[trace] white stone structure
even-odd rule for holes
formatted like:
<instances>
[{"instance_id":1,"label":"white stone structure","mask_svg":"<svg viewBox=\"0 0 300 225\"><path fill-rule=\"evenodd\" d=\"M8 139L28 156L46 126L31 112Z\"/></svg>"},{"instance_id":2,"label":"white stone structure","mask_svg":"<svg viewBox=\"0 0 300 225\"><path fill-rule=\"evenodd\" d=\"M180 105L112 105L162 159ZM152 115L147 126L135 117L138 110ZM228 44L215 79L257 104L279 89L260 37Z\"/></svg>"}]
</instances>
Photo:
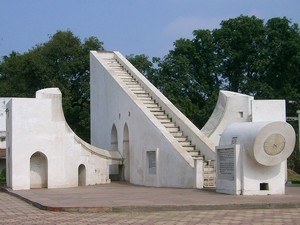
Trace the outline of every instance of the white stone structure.
<instances>
[{"instance_id":1,"label":"white stone structure","mask_svg":"<svg viewBox=\"0 0 300 225\"><path fill-rule=\"evenodd\" d=\"M228 136L226 129L232 125L237 123L243 126L251 126L251 124L273 122L277 121L286 122L285 100L255 100L250 96L227 91L220 91L218 102L210 118L201 131L207 135L217 148L217 156L219 168L217 168L217 191L230 194L280 194L284 193L284 186L286 179L286 174L287 168L286 157L279 163L271 168L264 165L260 165L256 160L254 163L252 158L242 158L248 154L244 154L248 151L243 147L245 143L241 142L238 137L243 132L248 135L243 139L247 140L251 138L247 132L251 128L245 128L245 132L241 128L235 129L235 137L227 138L225 142L223 137ZM229 161L227 163L232 166L230 170L223 171L224 174L220 174L220 157L222 158L222 162L225 166L227 157ZM277 180L273 177L274 173L272 172L275 166L280 173L277 177ZM268 185L268 190L260 190L267 189L267 187L260 187L260 185ZM223 141L219 141L222 135ZM293 146L289 150L293 151ZM251 179L247 180L250 175ZM226 175L227 171L230 174ZM260 175L261 173L266 175Z\"/></svg>"},{"instance_id":2,"label":"white stone structure","mask_svg":"<svg viewBox=\"0 0 300 225\"><path fill-rule=\"evenodd\" d=\"M124 180L135 184L160 187L201 188L215 186L215 161L217 157L215 146L219 145L220 138L226 128L235 123L246 124L257 122L268 123L274 121L285 121L285 102L281 100L254 100L251 96L225 91L220 92L218 102L212 115L201 131L188 119L161 93L118 52L100 52L92 51L90 55L91 73L91 139L92 145L87 144L74 134L65 121L62 108L60 91L56 88L43 89L36 93L36 98L12 98L7 104L6 115L7 129L7 137L6 150L7 186L15 190L46 187L50 188L71 187L82 185L90 185L110 182L110 180ZM243 169L243 177L254 174L244 171L253 166L260 167L250 161L239 161L240 157L245 148L241 143L232 143L235 138L231 137L230 145L234 144L234 163ZM286 170L286 158L275 166L278 171L280 181ZM273 191L273 183L268 180L269 176L261 177L256 181L264 185L268 182L270 189L269 193L280 193ZM241 182L235 179L235 183L226 183L226 190L240 183L239 192L244 187ZM232 133L225 131L225 135L220 143L220 148L229 145L226 136ZM242 170L238 170L234 177L240 177ZM218 183L224 188L224 181ZM245 140L250 135L245 133ZM255 194L255 190L250 193Z\"/></svg>"},{"instance_id":3,"label":"white stone structure","mask_svg":"<svg viewBox=\"0 0 300 225\"><path fill-rule=\"evenodd\" d=\"M185 188L209 186L214 186L214 171L211 161L215 159L215 151L213 143L140 73L118 52L97 52L93 51L90 58L91 68L91 144L104 149L118 150L124 158L124 166L123 171L118 171L117 168L112 168L111 173L122 173L127 181L136 184L161 187L178 187ZM204 177L203 170L199 169L204 167L208 172ZM194 164L198 165L196 170Z\"/></svg>"},{"instance_id":4,"label":"white stone structure","mask_svg":"<svg viewBox=\"0 0 300 225\"><path fill-rule=\"evenodd\" d=\"M286 159L291 155L295 145L295 132L291 125L285 122L278 121L276 122L261 122L235 123L231 124L223 133L221 137L219 146L217 148L217 192L239 195L260 195L281 194L285 193Z\"/></svg>"},{"instance_id":5,"label":"white stone structure","mask_svg":"<svg viewBox=\"0 0 300 225\"><path fill-rule=\"evenodd\" d=\"M134 184L163 187L179 187L183 188L213 186L215 180L214 161L216 157L215 148L219 143L220 137L227 127L235 122L285 121L285 100L255 100L250 96L227 91L220 91L218 102L212 115L204 127L200 131L164 96L118 52L95 52L91 53L91 124L92 144L105 149L118 150L124 158L124 169L111 168L110 174L115 174ZM286 160L283 161L282 168L284 175L286 170Z\"/></svg>"},{"instance_id":6,"label":"white stone structure","mask_svg":"<svg viewBox=\"0 0 300 225\"><path fill-rule=\"evenodd\" d=\"M59 188L72 187L80 185L90 185L106 183L110 182L109 177L109 166L113 164L121 164L121 155L116 151L108 151L96 148L88 144L75 135L69 127L66 122L62 111L61 94L57 88L42 89L36 93L36 98L12 98L7 104L7 161L7 186L15 190L46 187L51 188Z\"/></svg>"},{"instance_id":7,"label":"white stone structure","mask_svg":"<svg viewBox=\"0 0 300 225\"><path fill-rule=\"evenodd\" d=\"M211 116L207 122L201 130L213 143L215 147L219 144L220 137L224 130L231 124L235 122L252 122L252 116L251 103L253 102L254 98L251 96L246 95L228 91L220 91L218 100L214 110Z\"/></svg>"}]
</instances>

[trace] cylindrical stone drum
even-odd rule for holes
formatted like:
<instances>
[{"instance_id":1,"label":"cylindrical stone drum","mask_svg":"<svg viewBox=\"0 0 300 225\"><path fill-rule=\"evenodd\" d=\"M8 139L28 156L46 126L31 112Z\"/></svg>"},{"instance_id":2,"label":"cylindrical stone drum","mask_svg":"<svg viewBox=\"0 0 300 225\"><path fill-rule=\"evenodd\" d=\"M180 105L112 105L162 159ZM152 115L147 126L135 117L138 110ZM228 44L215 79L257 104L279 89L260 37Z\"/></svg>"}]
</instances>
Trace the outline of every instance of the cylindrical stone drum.
<instances>
[{"instance_id":1,"label":"cylindrical stone drum","mask_svg":"<svg viewBox=\"0 0 300 225\"><path fill-rule=\"evenodd\" d=\"M245 149L249 154L252 158L260 164L266 166L273 166L280 163L285 160L290 156L294 149L295 145L295 132L292 126L285 122L278 121L274 122L255 122L235 123L231 124L228 128L224 130L220 139L219 146L230 145L235 144L241 144L241 149Z\"/></svg>"}]
</instances>

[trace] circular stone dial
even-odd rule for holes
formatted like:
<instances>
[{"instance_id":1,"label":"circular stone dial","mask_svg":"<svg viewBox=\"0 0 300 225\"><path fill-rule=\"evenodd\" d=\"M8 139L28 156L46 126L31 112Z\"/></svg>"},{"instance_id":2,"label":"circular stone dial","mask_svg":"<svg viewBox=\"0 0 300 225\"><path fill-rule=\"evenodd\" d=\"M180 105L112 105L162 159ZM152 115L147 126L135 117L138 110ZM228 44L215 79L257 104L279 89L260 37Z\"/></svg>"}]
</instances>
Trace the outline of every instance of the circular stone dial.
<instances>
[{"instance_id":1,"label":"circular stone dial","mask_svg":"<svg viewBox=\"0 0 300 225\"><path fill-rule=\"evenodd\" d=\"M264 151L269 155L273 156L278 154L283 151L283 150L285 146L285 138L280 134L272 134L265 140L264 145Z\"/></svg>"}]
</instances>

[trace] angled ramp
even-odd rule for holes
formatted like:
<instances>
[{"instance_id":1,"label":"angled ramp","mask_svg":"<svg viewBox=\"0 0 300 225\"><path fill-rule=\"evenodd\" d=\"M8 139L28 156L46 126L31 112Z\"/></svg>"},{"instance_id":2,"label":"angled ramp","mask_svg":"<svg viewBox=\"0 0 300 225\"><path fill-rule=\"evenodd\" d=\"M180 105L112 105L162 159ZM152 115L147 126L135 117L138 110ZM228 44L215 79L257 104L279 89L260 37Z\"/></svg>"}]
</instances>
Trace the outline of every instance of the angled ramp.
<instances>
[{"instance_id":1,"label":"angled ramp","mask_svg":"<svg viewBox=\"0 0 300 225\"><path fill-rule=\"evenodd\" d=\"M139 112L139 116L134 120L144 120L138 124L130 118L126 121L121 121L127 124L132 133L139 130L147 135L147 129L150 137L152 129L160 138L152 137L152 141L158 144L154 147L150 147L154 144L148 144L146 140L137 139L136 135L131 135L132 144L130 150L134 156L138 150L134 148L138 144L144 148L159 149L159 154L169 156L173 155L181 158L182 162L173 162L173 164L180 163L185 165L190 168L188 176L192 177L189 181L185 181L183 187L189 186L193 186L194 172L194 160L200 159L204 159L204 170L207 175L203 174L204 178L204 186L214 186L214 173L213 162L215 155L214 150L214 146L206 136L189 120L160 92L141 74L118 52L91 52L91 71L92 75L91 79L92 119L92 144L104 148L109 148L109 144L105 139L99 136L106 136L109 140L109 135L105 135L105 132L98 132L96 126L106 126L110 127L114 124L118 127L119 121L112 119L107 123L98 123L99 119L106 117L104 111L98 108L103 106L112 113L119 112L119 120L124 112L131 112L133 116ZM143 184L147 183L145 176L147 176L147 151L139 155L146 158L145 164L140 166L145 179L136 179L131 177L130 181L134 183ZM157 171L156 177L150 185L157 186L162 186L162 183L168 183L160 180L159 175L165 172ZM159 155L156 163L164 164L168 165L169 161L161 161ZM182 185L175 182L166 186L177 186L182 187ZM171 167L165 166L171 170L165 173L170 175L174 172ZM161 139L168 143L168 150L163 150L167 147L162 143ZM129 164L130 168L135 168L134 162ZM137 160L133 155L130 159L131 162ZM148 122L146 126L142 125L146 121L150 121L151 125ZM107 90L104 92L98 91L99 88ZM122 153L121 145L118 150ZM101 101L100 105L94 102ZM175 178L181 180L186 178ZM131 174L136 173L131 170Z\"/></svg>"}]
</instances>

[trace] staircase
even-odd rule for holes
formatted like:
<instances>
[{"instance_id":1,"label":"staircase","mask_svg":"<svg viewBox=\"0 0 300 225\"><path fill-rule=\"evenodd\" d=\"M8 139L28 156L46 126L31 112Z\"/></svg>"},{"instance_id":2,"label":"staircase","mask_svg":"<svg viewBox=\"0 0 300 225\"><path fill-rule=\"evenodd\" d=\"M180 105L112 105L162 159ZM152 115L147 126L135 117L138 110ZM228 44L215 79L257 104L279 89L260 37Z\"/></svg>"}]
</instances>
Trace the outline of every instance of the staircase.
<instances>
[{"instance_id":1,"label":"staircase","mask_svg":"<svg viewBox=\"0 0 300 225\"><path fill-rule=\"evenodd\" d=\"M157 119L170 133L176 139L183 149L187 151L193 159L201 158L205 158L201 154L200 150L198 150L184 134L180 129L180 127L174 122L172 120L165 112L162 108L144 89L133 76L120 65L116 59L112 58L105 58L104 60L112 71L120 78L131 92L136 95L136 96L150 111ZM215 187L215 171L213 161L204 161L204 187Z\"/></svg>"}]
</instances>

